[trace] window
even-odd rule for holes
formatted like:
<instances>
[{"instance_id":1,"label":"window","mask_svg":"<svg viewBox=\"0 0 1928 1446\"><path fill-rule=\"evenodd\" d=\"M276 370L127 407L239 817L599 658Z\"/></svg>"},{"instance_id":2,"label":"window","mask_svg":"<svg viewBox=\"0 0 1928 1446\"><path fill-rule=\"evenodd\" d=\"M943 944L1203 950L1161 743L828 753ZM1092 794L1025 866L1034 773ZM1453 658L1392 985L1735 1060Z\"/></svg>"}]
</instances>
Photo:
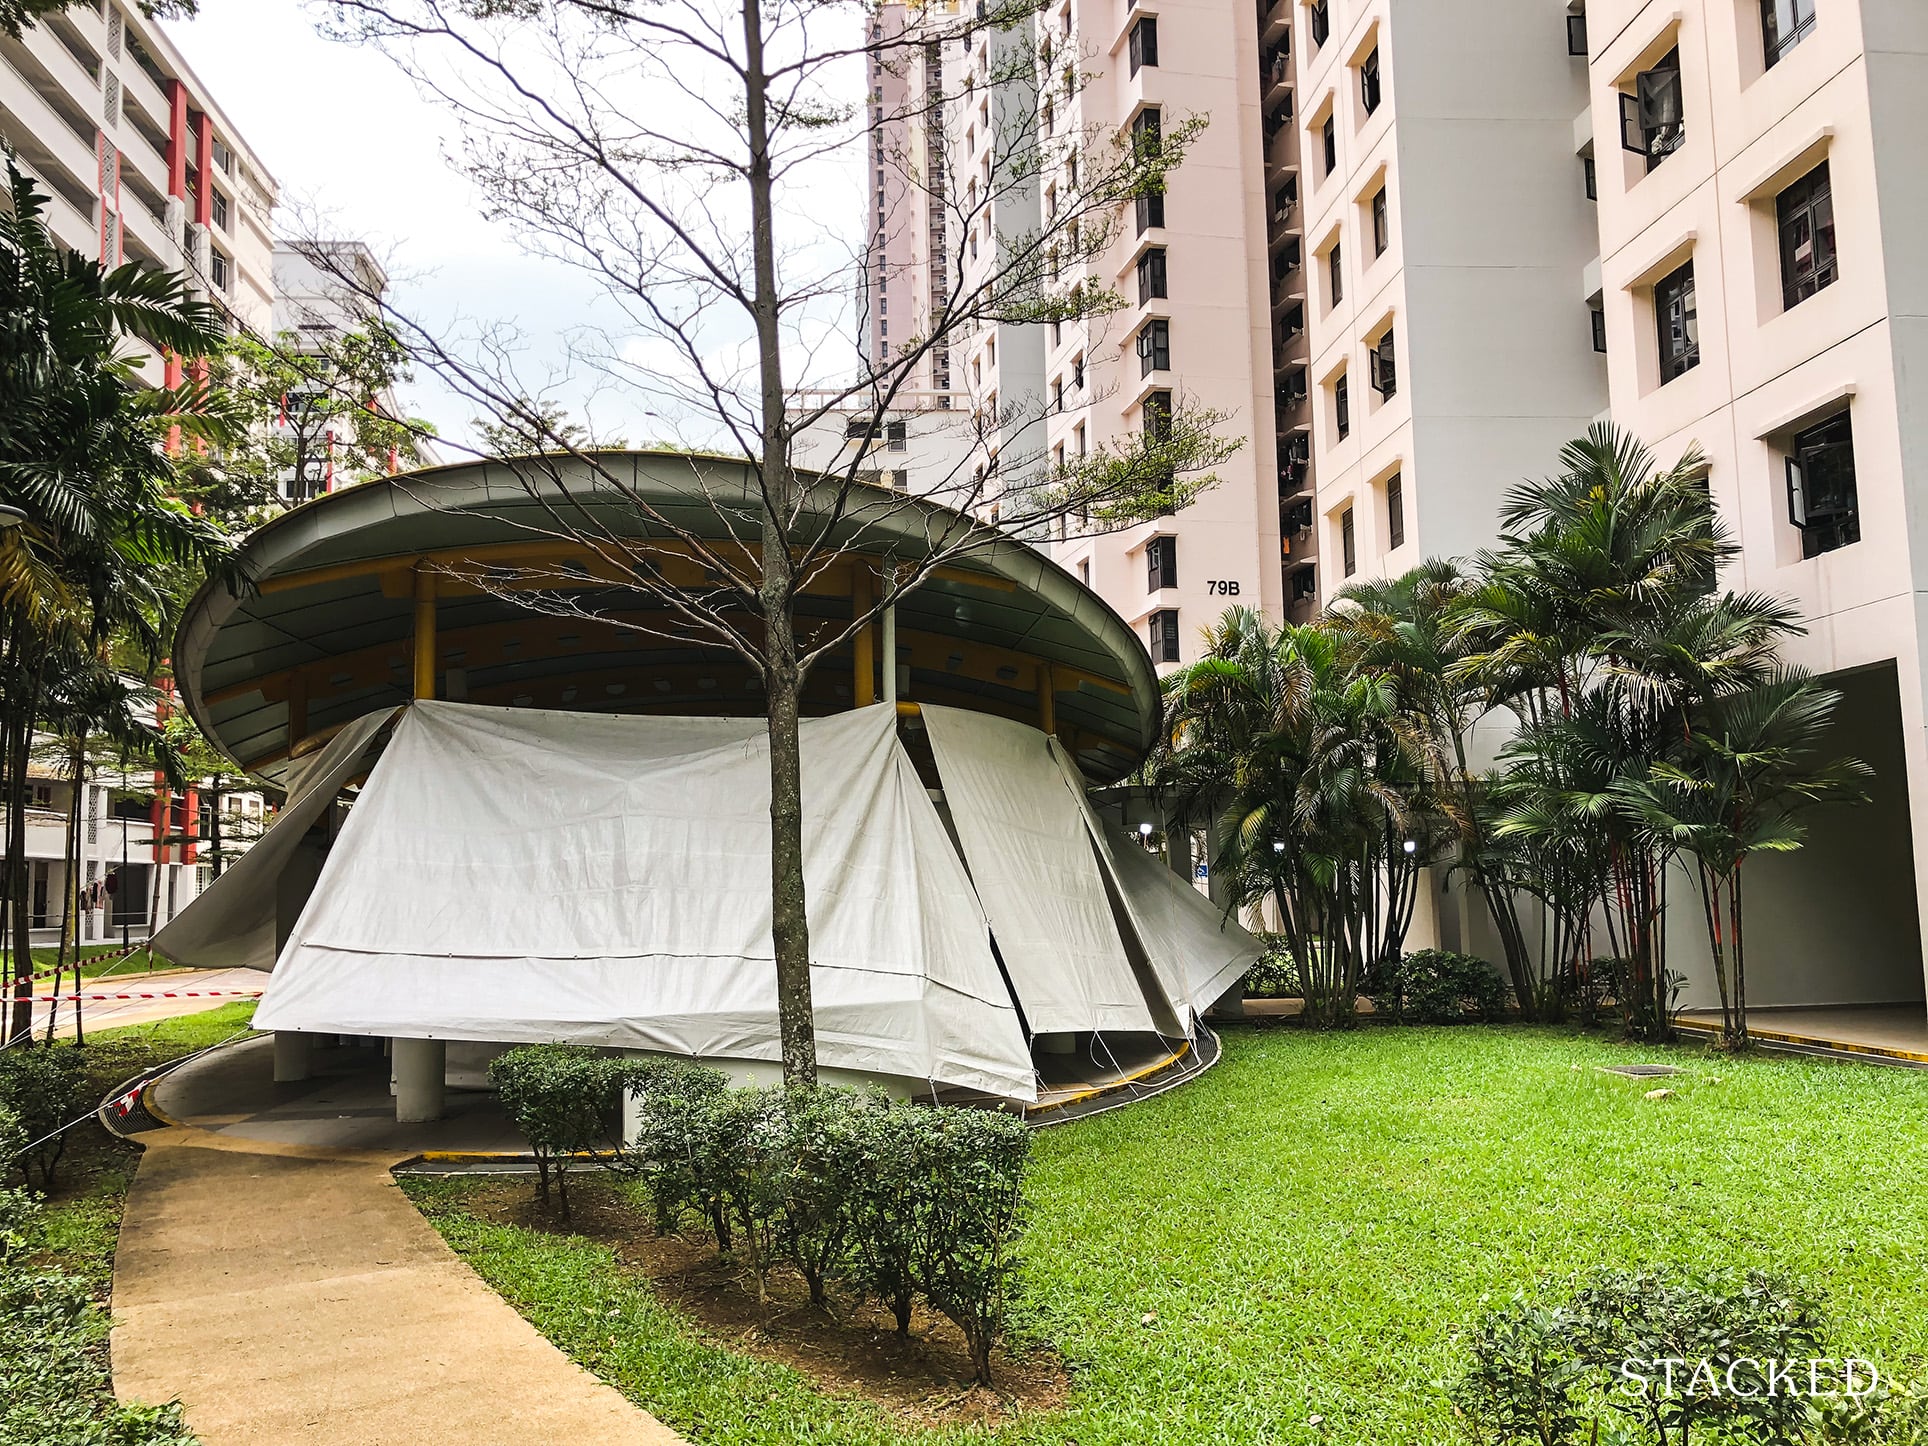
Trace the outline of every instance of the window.
<instances>
[{"instance_id":1,"label":"window","mask_svg":"<svg viewBox=\"0 0 1928 1446\"><path fill-rule=\"evenodd\" d=\"M230 259L218 250L210 252L210 280L215 288L225 291L229 288Z\"/></svg>"},{"instance_id":2,"label":"window","mask_svg":"<svg viewBox=\"0 0 1928 1446\"><path fill-rule=\"evenodd\" d=\"M1329 176L1337 170L1336 133L1334 118L1328 114L1322 126L1322 138L1324 174Z\"/></svg>"},{"instance_id":3,"label":"window","mask_svg":"<svg viewBox=\"0 0 1928 1446\"><path fill-rule=\"evenodd\" d=\"M1129 43L1129 57L1130 73L1134 75L1144 66L1158 67L1158 34L1156 17L1143 16L1131 28Z\"/></svg>"},{"instance_id":4,"label":"window","mask_svg":"<svg viewBox=\"0 0 1928 1446\"><path fill-rule=\"evenodd\" d=\"M218 190L214 190L211 200L211 212L213 224L223 230L228 230L230 223L230 203L228 197Z\"/></svg>"},{"instance_id":5,"label":"window","mask_svg":"<svg viewBox=\"0 0 1928 1446\"><path fill-rule=\"evenodd\" d=\"M1062 412L1064 408L1064 390L1062 378L1054 378L1051 389L1052 403L1052 411L1057 412Z\"/></svg>"},{"instance_id":6,"label":"window","mask_svg":"<svg viewBox=\"0 0 1928 1446\"><path fill-rule=\"evenodd\" d=\"M1590 311L1590 319L1592 346L1596 353L1605 354L1608 350L1604 310L1602 306L1591 306Z\"/></svg>"},{"instance_id":7,"label":"window","mask_svg":"<svg viewBox=\"0 0 1928 1446\"><path fill-rule=\"evenodd\" d=\"M1175 663L1180 660L1178 614L1173 608L1152 612L1149 621L1149 639L1153 663Z\"/></svg>"},{"instance_id":8,"label":"window","mask_svg":"<svg viewBox=\"0 0 1928 1446\"><path fill-rule=\"evenodd\" d=\"M1657 283L1653 290L1658 334L1660 380L1664 385L1697 365L1699 360L1696 297L1693 267L1691 261Z\"/></svg>"},{"instance_id":9,"label":"window","mask_svg":"<svg viewBox=\"0 0 1928 1446\"><path fill-rule=\"evenodd\" d=\"M1151 320L1138 334L1137 349L1141 362L1141 376L1147 376L1155 371L1170 370L1170 345L1169 322L1163 318Z\"/></svg>"},{"instance_id":10,"label":"window","mask_svg":"<svg viewBox=\"0 0 1928 1446\"><path fill-rule=\"evenodd\" d=\"M1141 158L1156 158L1160 153L1162 136L1160 111L1156 108L1145 108L1132 122L1132 138L1135 152Z\"/></svg>"},{"instance_id":11,"label":"window","mask_svg":"<svg viewBox=\"0 0 1928 1446\"><path fill-rule=\"evenodd\" d=\"M1403 479L1401 473L1395 472L1385 481L1385 493L1388 524L1388 540L1389 548L1395 549L1403 545L1405 538L1405 530L1403 512Z\"/></svg>"},{"instance_id":12,"label":"window","mask_svg":"<svg viewBox=\"0 0 1928 1446\"><path fill-rule=\"evenodd\" d=\"M845 440L862 440L867 437L870 426L870 418L853 416L845 419Z\"/></svg>"},{"instance_id":13,"label":"window","mask_svg":"<svg viewBox=\"0 0 1928 1446\"><path fill-rule=\"evenodd\" d=\"M1784 304L1790 309L1835 281L1838 276L1836 244L1828 163L1824 162L1778 195L1776 205Z\"/></svg>"},{"instance_id":14,"label":"window","mask_svg":"<svg viewBox=\"0 0 1928 1446\"><path fill-rule=\"evenodd\" d=\"M1308 23L1309 32L1315 46L1323 46L1329 38L1330 28L1329 5L1328 0L1316 0L1309 8Z\"/></svg>"},{"instance_id":15,"label":"window","mask_svg":"<svg viewBox=\"0 0 1928 1446\"><path fill-rule=\"evenodd\" d=\"M1586 14L1582 13L1568 15L1566 19L1568 56L1586 58L1589 53Z\"/></svg>"},{"instance_id":16,"label":"window","mask_svg":"<svg viewBox=\"0 0 1928 1446\"><path fill-rule=\"evenodd\" d=\"M1141 406L1141 415L1145 433L1154 440L1165 441L1170 439L1173 395L1169 390L1149 392Z\"/></svg>"},{"instance_id":17,"label":"window","mask_svg":"<svg viewBox=\"0 0 1928 1446\"><path fill-rule=\"evenodd\" d=\"M1598 201L1597 171L1595 158L1591 155L1582 157L1584 193L1589 201Z\"/></svg>"},{"instance_id":18,"label":"window","mask_svg":"<svg viewBox=\"0 0 1928 1446\"><path fill-rule=\"evenodd\" d=\"M1844 547L1860 540L1858 508L1850 415L1845 411L1795 436L1786 464L1790 519L1801 532L1804 559Z\"/></svg>"},{"instance_id":19,"label":"window","mask_svg":"<svg viewBox=\"0 0 1928 1446\"><path fill-rule=\"evenodd\" d=\"M1388 189L1382 185L1375 193L1371 202L1372 231L1375 257L1383 255L1389 247Z\"/></svg>"},{"instance_id":20,"label":"window","mask_svg":"<svg viewBox=\"0 0 1928 1446\"><path fill-rule=\"evenodd\" d=\"M905 421L899 420L886 423L886 442L887 450L893 452L904 452L908 451L907 425Z\"/></svg>"},{"instance_id":21,"label":"window","mask_svg":"<svg viewBox=\"0 0 1928 1446\"><path fill-rule=\"evenodd\" d=\"M1148 590L1156 591L1177 586L1176 553L1176 538L1171 536L1154 537L1147 545L1146 551L1148 567Z\"/></svg>"},{"instance_id":22,"label":"window","mask_svg":"<svg viewBox=\"0 0 1928 1446\"><path fill-rule=\"evenodd\" d=\"M1815 0L1761 0L1765 64L1770 69L1813 31L1816 19Z\"/></svg>"},{"instance_id":23,"label":"window","mask_svg":"<svg viewBox=\"0 0 1928 1446\"><path fill-rule=\"evenodd\" d=\"M1139 301L1141 305L1153 298L1167 298L1167 252L1162 248L1150 248L1141 255L1137 264L1137 276Z\"/></svg>"},{"instance_id":24,"label":"window","mask_svg":"<svg viewBox=\"0 0 1928 1446\"><path fill-rule=\"evenodd\" d=\"M1073 358L1072 366L1073 370L1072 385L1074 390L1083 388L1085 383L1085 359L1082 353Z\"/></svg>"},{"instance_id":25,"label":"window","mask_svg":"<svg viewBox=\"0 0 1928 1446\"><path fill-rule=\"evenodd\" d=\"M1683 144L1685 139L1679 50L1677 46L1647 71L1636 76L1635 92L1620 95L1623 148L1645 157L1647 168L1650 172Z\"/></svg>"},{"instance_id":26,"label":"window","mask_svg":"<svg viewBox=\"0 0 1928 1446\"><path fill-rule=\"evenodd\" d=\"M1329 305L1335 307L1343 301L1343 267L1341 246L1335 242L1328 254Z\"/></svg>"},{"instance_id":27,"label":"window","mask_svg":"<svg viewBox=\"0 0 1928 1446\"><path fill-rule=\"evenodd\" d=\"M1376 112L1381 100L1381 82L1379 56L1376 45L1360 64L1360 93L1362 106L1368 116Z\"/></svg>"},{"instance_id":28,"label":"window","mask_svg":"<svg viewBox=\"0 0 1928 1446\"><path fill-rule=\"evenodd\" d=\"M1338 439L1344 440L1349 434L1349 391L1348 378L1343 373L1335 379L1333 388L1335 425Z\"/></svg>"},{"instance_id":29,"label":"window","mask_svg":"<svg viewBox=\"0 0 1928 1446\"><path fill-rule=\"evenodd\" d=\"M1348 505L1341 514L1340 523L1343 572L1348 578L1357 572L1357 556L1354 509Z\"/></svg>"},{"instance_id":30,"label":"window","mask_svg":"<svg viewBox=\"0 0 1928 1446\"><path fill-rule=\"evenodd\" d=\"M1397 385L1394 332L1390 327L1381 338L1373 345L1369 353L1369 383L1385 400L1389 400L1396 394Z\"/></svg>"},{"instance_id":31,"label":"window","mask_svg":"<svg viewBox=\"0 0 1928 1446\"><path fill-rule=\"evenodd\" d=\"M1136 196L1136 233L1142 235L1147 229L1165 226L1164 201L1162 183L1151 183L1152 188Z\"/></svg>"},{"instance_id":32,"label":"window","mask_svg":"<svg viewBox=\"0 0 1928 1446\"><path fill-rule=\"evenodd\" d=\"M232 174L234 167L234 157L228 147L217 138L211 143L212 156L215 167L226 174Z\"/></svg>"}]
</instances>

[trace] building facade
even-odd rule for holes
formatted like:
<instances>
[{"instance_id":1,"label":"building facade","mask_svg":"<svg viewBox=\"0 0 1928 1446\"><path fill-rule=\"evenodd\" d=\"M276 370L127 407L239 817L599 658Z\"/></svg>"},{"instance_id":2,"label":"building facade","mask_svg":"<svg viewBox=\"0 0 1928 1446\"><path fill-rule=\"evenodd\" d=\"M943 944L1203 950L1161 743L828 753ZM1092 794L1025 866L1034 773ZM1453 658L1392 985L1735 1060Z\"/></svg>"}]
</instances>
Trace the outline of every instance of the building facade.
<instances>
[{"instance_id":1,"label":"building facade","mask_svg":"<svg viewBox=\"0 0 1928 1446\"><path fill-rule=\"evenodd\" d=\"M161 29L124 0L83 0L28 27L18 41L0 37L0 135L51 198L49 221L58 241L112 266L126 262L181 271L199 294L228 310L239 324L265 332L271 324L274 180Z\"/></svg>"},{"instance_id":2,"label":"building facade","mask_svg":"<svg viewBox=\"0 0 1928 1446\"><path fill-rule=\"evenodd\" d=\"M1577 131L1598 198L1598 293L1613 416L1670 461L1694 445L1706 455L1708 488L1743 548L1731 585L1790 599L1807 624L1785 653L1843 690L1840 745L1876 768L1871 804L1815 814L1804 851L1762 863L1750 891L1749 996L1769 1004L1912 1002L1923 998L1921 925L1928 860L1928 735L1924 734L1921 595L1928 580L1928 523L1912 499L1928 482L1928 231L1928 183L1918 153L1928 129L1928 9L1913 0L1589 0L1582 19L1591 106Z\"/></svg>"}]
</instances>

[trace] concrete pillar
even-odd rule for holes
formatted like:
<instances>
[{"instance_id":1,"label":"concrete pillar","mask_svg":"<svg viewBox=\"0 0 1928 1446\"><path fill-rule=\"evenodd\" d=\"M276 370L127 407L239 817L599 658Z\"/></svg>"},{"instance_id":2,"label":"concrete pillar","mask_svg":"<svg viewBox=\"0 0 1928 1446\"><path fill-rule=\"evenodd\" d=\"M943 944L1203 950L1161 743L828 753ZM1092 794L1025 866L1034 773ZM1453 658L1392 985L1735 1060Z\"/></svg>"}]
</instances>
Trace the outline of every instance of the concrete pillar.
<instances>
[{"instance_id":1,"label":"concrete pillar","mask_svg":"<svg viewBox=\"0 0 1928 1446\"><path fill-rule=\"evenodd\" d=\"M315 1036L306 1033L279 1029L274 1034L274 1082L279 1083L301 1082L310 1079Z\"/></svg>"},{"instance_id":2,"label":"concrete pillar","mask_svg":"<svg viewBox=\"0 0 1928 1446\"><path fill-rule=\"evenodd\" d=\"M393 1063L395 1087L395 1118L401 1124L441 1120L444 1110L446 1046L444 1041L396 1037L393 1042Z\"/></svg>"}]
</instances>

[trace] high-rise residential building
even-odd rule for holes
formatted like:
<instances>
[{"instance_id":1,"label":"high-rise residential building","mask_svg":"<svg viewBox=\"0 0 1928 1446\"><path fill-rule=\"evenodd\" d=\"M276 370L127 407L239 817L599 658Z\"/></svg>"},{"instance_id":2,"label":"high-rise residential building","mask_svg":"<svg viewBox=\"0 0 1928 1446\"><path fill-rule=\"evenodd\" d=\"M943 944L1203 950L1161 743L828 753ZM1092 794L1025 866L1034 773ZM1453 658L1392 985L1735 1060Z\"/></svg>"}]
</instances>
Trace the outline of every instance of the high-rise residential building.
<instances>
[{"instance_id":1,"label":"high-rise residential building","mask_svg":"<svg viewBox=\"0 0 1928 1446\"><path fill-rule=\"evenodd\" d=\"M1159 194L1141 196L1122 216L1108 253L1066 280L1108 288L1124 300L1123 310L1093 321L1043 329L1043 375L1049 410L1046 444L1053 459L1081 455L1156 430L1176 406L1211 408L1241 448L1216 470L1220 483L1174 513L1118 532L1068 536L1053 546L1059 559L1139 629L1161 669L1195 658L1203 629L1236 603L1278 615L1287 607L1287 569L1282 563L1280 446L1276 420L1266 158L1260 130L1262 98L1273 88L1261 70L1260 14L1242 0L1197 0L1173 8L1106 0L1061 0L1040 16L1040 131L1124 136L1151 146L1195 116L1209 117ZM1076 177L1064 175L1055 184L1075 189Z\"/></svg>"},{"instance_id":2,"label":"high-rise residential building","mask_svg":"<svg viewBox=\"0 0 1928 1446\"><path fill-rule=\"evenodd\" d=\"M1288 365L1280 403L1305 397L1316 500L1293 519L1316 531L1318 597L1325 602L1352 580L1402 571L1428 556L1464 556L1492 543L1501 495L1524 477L1544 474L1563 442L1582 432L1607 406L1606 366L1593 350L1582 278L1596 252L1594 221L1574 146L1576 120L1587 108L1585 65L1567 59L1564 0L1484 0L1475 8L1418 0L1280 0L1273 13L1292 11L1299 168L1279 188L1295 186L1303 221L1292 245L1302 279L1285 305L1285 330L1303 325L1304 373Z\"/></svg>"},{"instance_id":3,"label":"high-rise residential building","mask_svg":"<svg viewBox=\"0 0 1928 1446\"><path fill-rule=\"evenodd\" d=\"M1787 654L1843 690L1838 744L1876 767L1873 804L1814 815L1809 849L1751 865L1750 993L1759 1004L1920 1004L1928 899L1928 634L1917 599L1928 591L1928 513L1908 500L1928 479L1928 175L1915 152L1928 132L1928 8L1918 0L1312 0L1154 7L1142 0L1066 0L1041 14L1030 43L1076 59L1085 81L1065 89L1040 65L1039 116L1131 135L1210 117L1165 195L1142 200L1095 276L1128 302L1120 315L1045 338L1050 447L1074 451L1153 426L1165 393L1218 407L1245 445L1214 490L1174 515L1113 536L1065 537L1056 552L1142 631L1160 664L1193 657L1198 629L1237 601L1292 618L1310 617L1348 583L1492 545L1505 490L1554 469L1560 445L1604 417L1642 438L1665 464L1698 446L1714 501L1743 548L1729 583L1790 598L1808 623ZM993 327L961 359L957 389L980 407L994 388L1011 396L1012 339ZM1695 910L1674 919L1691 1002L1710 992ZM1447 900L1425 927L1481 948L1480 919ZM967 185L974 158L953 139L951 175Z\"/></svg>"},{"instance_id":4,"label":"high-rise residential building","mask_svg":"<svg viewBox=\"0 0 1928 1446\"><path fill-rule=\"evenodd\" d=\"M271 323L274 181L159 26L123 0L82 0L27 27L18 41L0 37L0 136L51 197L50 228L61 243L113 265L132 262L186 273L199 293L229 310L239 323L265 333Z\"/></svg>"},{"instance_id":5,"label":"high-rise residential building","mask_svg":"<svg viewBox=\"0 0 1928 1446\"><path fill-rule=\"evenodd\" d=\"M1669 460L1698 445L1717 508L1743 547L1730 584L1789 599L1808 629L1784 651L1843 690L1836 744L1876 767L1871 804L1815 813L1806 850L1749 866L1749 999L1762 1004L1890 1004L1923 999L1922 925L1928 906L1928 734L1924 734L1922 593L1928 589L1928 518L1916 499L1928 486L1928 180L1920 155L1928 130L1928 6L1908 0L1593 0L1575 18L1574 50L1584 52L1591 104L1578 129L1598 207L1599 258L1586 286L1596 290L1613 417Z\"/></svg>"}]
</instances>

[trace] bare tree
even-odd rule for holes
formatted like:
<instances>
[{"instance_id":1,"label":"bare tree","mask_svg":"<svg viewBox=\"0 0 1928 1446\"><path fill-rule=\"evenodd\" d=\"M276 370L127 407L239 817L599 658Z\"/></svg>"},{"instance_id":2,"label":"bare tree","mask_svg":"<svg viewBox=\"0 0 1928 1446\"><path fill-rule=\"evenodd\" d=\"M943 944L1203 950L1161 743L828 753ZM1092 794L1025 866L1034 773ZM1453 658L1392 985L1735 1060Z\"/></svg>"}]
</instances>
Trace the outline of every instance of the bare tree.
<instances>
[{"instance_id":1,"label":"bare tree","mask_svg":"<svg viewBox=\"0 0 1928 1446\"><path fill-rule=\"evenodd\" d=\"M870 443L932 383L933 363L993 326L1099 325L1124 305L1113 286L1125 210L1161 194L1203 117L1115 132L1059 123L1086 78L1077 48L1041 27L1042 0L935 0L900 30L866 4L814 0L327 0L325 28L343 39L378 45L459 115L463 166L486 196L487 213L537 253L592 274L616 309L617 325L573 343L574 359L713 450L748 460L750 489L718 484L693 464L690 482L722 527L689 527L642 496L620 470L527 396L499 331L459 341L390 308L389 322L422 360L532 454L505 460L540 505L542 535L581 548L595 577L653 600L647 618L604 610L583 595L583 569L499 568L465 579L522 605L733 650L762 682L770 738L773 925L784 1079L795 1086L816 1081L797 730L802 684L813 666L986 537L974 517L1035 540L1055 526L1116 527L1184 505L1239 444L1217 435L1225 419L1179 396L1147 411L1144 429L1074 456L1047 455L1044 395L978 397L947 419L959 435L945 469L918 489L962 515L925 533L921 555L891 562L847 624L798 619L798 597L830 567L874 551L913 500L870 484L868 447L845 448L827 472L799 468L798 441L828 424ZM934 283L899 344L855 362L832 338L852 335L877 265L858 205L827 207L855 168L889 170L915 204L885 226L929 215ZM604 509L612 492L648 524L644 539L586 503L584 474ZM977 140L968 177L952 173L964 128ZM902 103L886 103L875 73L906 80Z\"/></svg>"}]
</instances>

